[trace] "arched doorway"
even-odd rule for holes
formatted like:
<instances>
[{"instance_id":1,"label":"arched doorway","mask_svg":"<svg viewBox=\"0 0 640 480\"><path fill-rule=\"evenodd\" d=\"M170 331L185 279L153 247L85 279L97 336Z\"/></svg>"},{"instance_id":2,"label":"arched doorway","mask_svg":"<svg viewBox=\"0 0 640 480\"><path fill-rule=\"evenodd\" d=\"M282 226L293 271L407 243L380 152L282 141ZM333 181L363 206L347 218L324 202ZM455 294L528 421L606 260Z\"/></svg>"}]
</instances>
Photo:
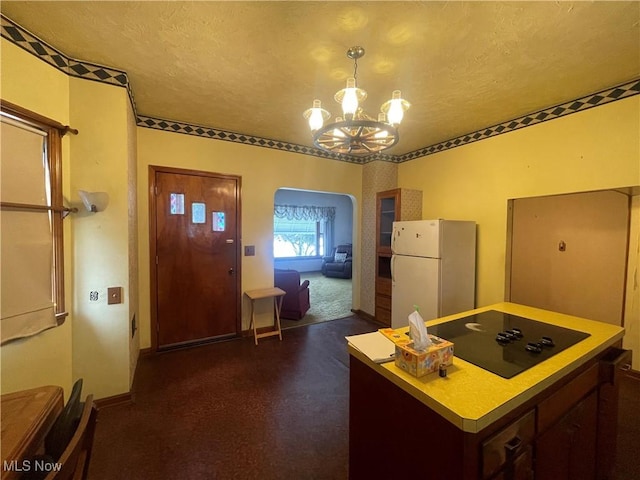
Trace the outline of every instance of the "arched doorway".
<instances>
[{"instance_id":1,"label":"arched doorway","mask_svg":"<svg viewBox=\"0 0 640 480\"><path fill-rule=\"evenodd\" d=\"M274 268L280 270L295 270L300 272L300 282L309 281L310 308L301 319L282 319L283 329L341 318L350 315L353 302L352 291L352 278L356 268L349 275L337 276L322 275L322 264L330 258L334 259L336 247L353 244L354 204L350 196L342 194L285 188L281 188L274 193Z\"/></svg>"}]
</instances>

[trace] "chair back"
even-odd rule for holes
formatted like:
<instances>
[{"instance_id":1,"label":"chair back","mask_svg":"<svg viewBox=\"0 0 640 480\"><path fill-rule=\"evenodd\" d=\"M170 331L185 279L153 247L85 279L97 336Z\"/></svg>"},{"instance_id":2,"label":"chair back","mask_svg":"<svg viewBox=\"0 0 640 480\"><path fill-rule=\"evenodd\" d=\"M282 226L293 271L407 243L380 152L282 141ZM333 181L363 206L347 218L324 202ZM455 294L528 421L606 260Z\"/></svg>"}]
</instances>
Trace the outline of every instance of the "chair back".
<instances>
[{"instance_id":1,"label":"chair back","mask_svg":"<svg viewBox=\"0 0 640 480\"><path fill-rule=\"evenodd\" d=\"M274 285L288 292L297 293L300 286L300 274L297 270L292 270L274 269Z\"/></svg>"},{"instance_id":2,"label":"chair back","mask_svg":"<svg viewBox=\"0 0 640 480\"><path fill-rule=\"evenodd\" d=\"M334 255L336 253L346 253L348 258L352 257L352 244L341 244L336 247Z\"/></svg>"},{"instance_id":3,"label":"chair back","mask_svg":"<svg viewBox=\"0 0 640 480\"><path fill-rule=\"evenodd\" d=\"M51 471L45 478L45 480L85 480L87 477L93 442L98 411L93 401L93 395L88 395L85 401L81 416L77 428L70 441L57 461L56 471Z\"/></svg>"},{"instance_id":4,"label":"chair back","mask_svg":"<svg viewBox=\"0 0 640 480\"><path fill-rule=\"evenodd\" d=\"M70 396L62 412L61 412L45 438L45 451L55 462L59 459L69 443L76 429L81 417L83 408L81 400L81 393L84 379L80 378L74 384Z\"/></svg>"}]
</instances>

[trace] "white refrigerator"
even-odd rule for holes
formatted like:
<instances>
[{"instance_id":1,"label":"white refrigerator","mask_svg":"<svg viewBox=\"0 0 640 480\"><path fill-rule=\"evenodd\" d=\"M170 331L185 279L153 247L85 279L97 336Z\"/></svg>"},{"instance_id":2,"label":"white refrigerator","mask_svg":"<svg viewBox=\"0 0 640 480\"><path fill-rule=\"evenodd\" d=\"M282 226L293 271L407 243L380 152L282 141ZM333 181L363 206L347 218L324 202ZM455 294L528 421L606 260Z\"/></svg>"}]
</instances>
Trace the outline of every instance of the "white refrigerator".
<instances>
[{"instance_id":1,"label":"white refrigerator","mask_svg":"<svg viewBox=\"0 0 640 480\"><path fill-rule=\"evenodd\" d=\"M392 329L408 326L408 316L414 309L414 305L419 307L419 312L424 320L428 320L468 310L475 308L476 223L471 221L439 220L400 221L393 223L391 271L392 279Z\"/></svg>"}]
</instances>

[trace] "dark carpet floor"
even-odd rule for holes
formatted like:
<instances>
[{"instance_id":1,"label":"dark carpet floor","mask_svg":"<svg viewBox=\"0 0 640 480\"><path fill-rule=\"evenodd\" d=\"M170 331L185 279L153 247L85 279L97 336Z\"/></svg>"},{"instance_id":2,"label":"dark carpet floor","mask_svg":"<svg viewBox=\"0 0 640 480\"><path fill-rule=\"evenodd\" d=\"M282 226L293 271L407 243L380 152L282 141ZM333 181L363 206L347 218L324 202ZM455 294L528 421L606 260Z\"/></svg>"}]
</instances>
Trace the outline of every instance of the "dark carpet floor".
<instances>
[{"instance_id":1,"label":"dark carpet floor","mask_svg":"<svg viewBox=\"0 0 640 480\"><path fill-rule=\"evenodd\" d=\"M376 330L378 325L362 319L352 317L284 331L281 343L276 337L261 340L258 346L249 338L165 353L140 359L134 385L134 404L107 408L100 411L89 475L89 480L140 479L346 479L348 475L348 359L345 336Z\"/></svg>"},{"instance_id":2,"label":"dark carpet floor","mask_svg":"<svg viewBox=\"0 0 640 480\"><path fill-rule=\"evenodd\" d=\"M264 339L257 346L248 338L175 351L140 359L133 388L134 404L100 409L88 480L217 479L312 479L343 480L348 478L348 357L345 336L376 330L380 326L354 316L347 318L286 330L281 343L276 337ZM617 480L640 479L637 457L640 442L640 382L637 377L625 376L621 385ZM385 452L372 452L372 462L376 455Z\"/></svg>"},{"instance_id":3,"label":"dark carpet floor","mask_svg":"<svg viewBox=\"0 0 640 480\"><path fill-rule=\"evenodd\" d=\"M617 460L615 468L615 478L618 480L636 480L640 479L640 462L638 458L640 451L640 376L637 372L633 372L626 375L621 375L620 388L617 452Z\"/></svg>"}]
</instances>

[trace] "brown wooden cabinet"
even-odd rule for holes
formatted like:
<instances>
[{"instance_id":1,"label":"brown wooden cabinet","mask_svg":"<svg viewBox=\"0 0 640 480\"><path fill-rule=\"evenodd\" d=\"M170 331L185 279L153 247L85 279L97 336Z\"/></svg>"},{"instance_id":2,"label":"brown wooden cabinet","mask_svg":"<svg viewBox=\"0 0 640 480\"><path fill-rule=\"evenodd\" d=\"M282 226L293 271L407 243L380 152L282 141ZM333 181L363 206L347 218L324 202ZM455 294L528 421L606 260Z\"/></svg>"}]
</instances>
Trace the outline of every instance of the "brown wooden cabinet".
<instances>
[{"instance_id":1,"label":"brown wooden cabinet","mask_svg":"<svg viewBox=\"0 0 640 480\"><path fill-rule=\"evenodd\" d=\"M375 257L376 261L375 300L375 316L378 321L386 325L391 325L392 280L391 275L391 246L393 222L403 220L420 220L422 209L422 191L397 188L399 189L378 192L376 196L376 250Z\"/></svg>"},{"instance_id":2,"label":"brown wooden cabinet","mask_svg":"<svg viewBox=\"0 0 640 480\"><path fill-rule=\"evenodd\" d=\"M577 478L586 480L596 478L598 403L598 388L600 364L594 364L591 368L577 377L543 400L535 407L482 443L482 454L481 458L483 479L530 480L534 478L542 480L569 479ZM535 443L535 467L533 451Z\"/></svg>"},{"instance_id":3,"label":"brown wooden cabinet","mask_svg":"<svg viewBox=\"0 0 640 480\"><path fill-rule=\"evenodd\" d=\"M575 405L556 423L536 440L536 478L543 480L547 479L552 480L561 478L586 480L596 478L598 401L598 393L595 389L586 398Z\"/></svg>"},{"instance_id":4,"label":"brown wooden cabinet","mask_svg":"<svg viewBox=\"0 0 640 480\"><path fill-rule=\"evenodd\" d=\"M533 478L532 444L535 434L535 409L533 409L502 429L482 443L482 479L497 478L525 480Z\"/></svg>"},{"instance_id":5,"label":"brown wooden cabinet","mask_svg":"<svg viewBox=\"0 0 640 480\"><path fill-rule=\"evenodd\" d=\"M604 396L617 401L616 372L630 359L629 352L610 348L574 372L557 381L508 414L476 433L465 432L366 364L352 355L350 361L350 445L349 449L350 479L383 478L465 479L569 479L610 478L615 456L616 421L617 411L607 408ZM385 452L381 458L373 458L375 452ZM599 425L608 425L606 430Z\"/></svg>"}]
</instances>

